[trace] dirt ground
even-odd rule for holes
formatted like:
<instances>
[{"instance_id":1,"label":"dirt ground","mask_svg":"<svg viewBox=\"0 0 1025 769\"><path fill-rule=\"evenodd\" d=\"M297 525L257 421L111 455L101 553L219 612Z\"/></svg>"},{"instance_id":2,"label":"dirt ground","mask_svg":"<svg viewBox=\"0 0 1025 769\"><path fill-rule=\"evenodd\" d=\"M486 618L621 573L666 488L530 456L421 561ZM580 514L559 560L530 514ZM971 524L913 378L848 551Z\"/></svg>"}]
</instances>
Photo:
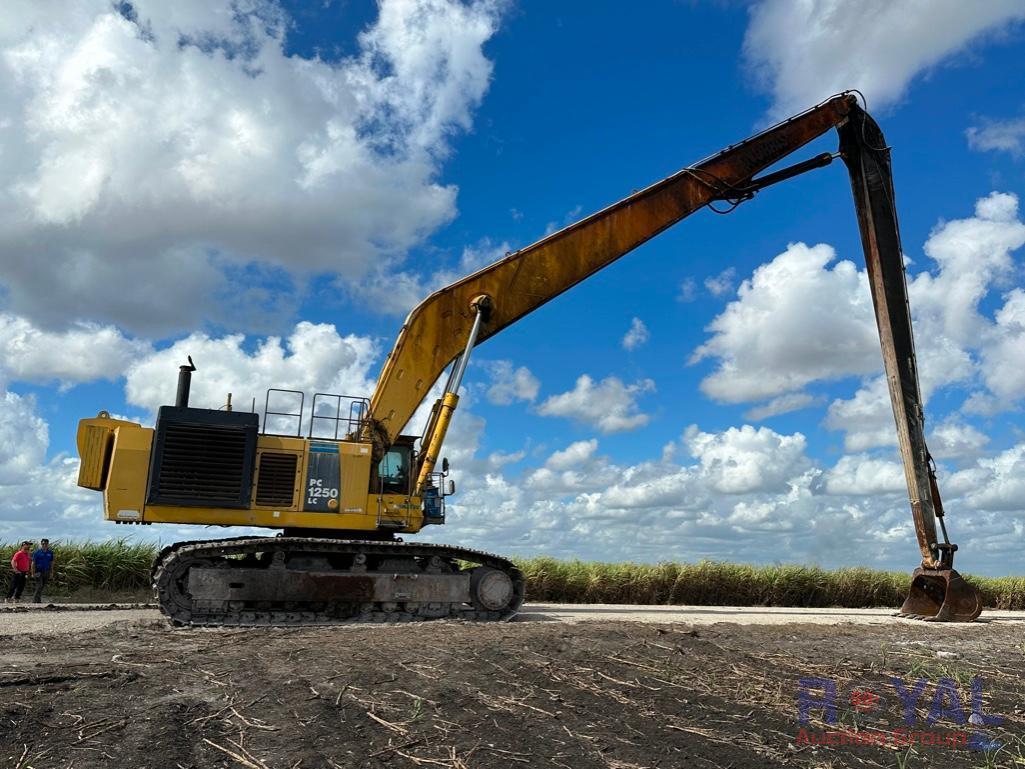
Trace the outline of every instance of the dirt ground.
<instances>
[{"instance_id":1,"label":"dirt ground","mask_svg":"<svg viewBox=\"0 0 1025 769\"><path fill-rule=\"evenodd\" d=\"M347 767L487 769L543 767L625 769L640 767L984 767L1025 765L1025 649L1019 624L953 627L903 621L886 625L704 625L542 621L479 625L443 623L297 630L172 630L160 620L126 617L104 627L57 635L0 636L0 765L20 769L85 769L89 767L304 769ZM824 707L808 707L808 723L799 722L800 697L822 700L831 680L836 687L834 723ZM1000 725L959 724L969 715L975 675L981 716L1004 719ZM901 697L892 676L921 695L906 727ZM886 744L811 745L816 738L838 742L854 733ZM912 737L918 742L947 741L947 745L904 744ZM928 724L930 709L942 718Z\"/></svg>"}]
</instances>

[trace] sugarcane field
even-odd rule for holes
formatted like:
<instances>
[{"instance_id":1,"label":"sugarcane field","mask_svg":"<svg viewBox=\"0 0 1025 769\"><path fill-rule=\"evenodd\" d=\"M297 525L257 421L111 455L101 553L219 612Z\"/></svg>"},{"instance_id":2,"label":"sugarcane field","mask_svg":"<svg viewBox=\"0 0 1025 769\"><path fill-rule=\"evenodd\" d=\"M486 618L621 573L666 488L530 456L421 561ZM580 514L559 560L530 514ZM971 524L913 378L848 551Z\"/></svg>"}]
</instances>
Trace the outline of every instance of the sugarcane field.
<instances>
[{"instance_id":1,"label":"sugarcane field","mask_svg":"<svg viewBox=\"0 0 1025 769\"><path fill-rule=\"evenodd\" d=\"M744 2L465 0L10 0L0 5L0 749L0 769L1023 769L1025 763L1025 0L748 0Z\"/></svg>"}]
</instances>

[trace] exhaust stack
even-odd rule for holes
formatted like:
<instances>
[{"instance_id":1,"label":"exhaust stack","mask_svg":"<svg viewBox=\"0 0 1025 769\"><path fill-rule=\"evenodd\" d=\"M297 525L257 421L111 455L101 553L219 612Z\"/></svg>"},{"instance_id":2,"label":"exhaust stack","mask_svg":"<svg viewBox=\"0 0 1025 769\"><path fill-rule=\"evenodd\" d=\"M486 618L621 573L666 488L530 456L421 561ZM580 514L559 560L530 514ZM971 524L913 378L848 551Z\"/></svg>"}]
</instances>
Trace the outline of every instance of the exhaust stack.
<instances>
[{"instance_id":1,"label":"exhaust stack","mask_svg":"<svg viewBox=\"0 0 1025 769\"><path fill-rule=\"evenodd\" d=\"M197 370L190 356L187 356L188 361L188 365L181 365L179 369L177 392L175 406L178 408L186 408L189 404L190 389L192 372Z\"/></svg>"}]
</instances>

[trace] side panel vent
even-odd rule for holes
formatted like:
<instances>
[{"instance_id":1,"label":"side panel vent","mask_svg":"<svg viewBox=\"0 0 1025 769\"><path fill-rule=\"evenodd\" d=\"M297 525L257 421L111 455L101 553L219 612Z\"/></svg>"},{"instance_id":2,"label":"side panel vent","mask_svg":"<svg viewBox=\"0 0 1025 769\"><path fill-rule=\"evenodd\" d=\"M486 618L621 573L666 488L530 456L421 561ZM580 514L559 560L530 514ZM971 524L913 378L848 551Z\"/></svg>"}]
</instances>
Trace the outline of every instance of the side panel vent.
<instances>
[{"instance_id":1,"label":"side panel vent","mask_svg":"<svg viewBox=\"0 0 1025 769\"><path fill-rule=\"evenodd\" d=\"M260 457L257 475L256 504L260 506L270 506L291 507L294 503L298 455L294 454L263 452Z\"/></svg>"},{"instance_id":2,"label":"side panel vent","mask_svg":"<svg viewBox=\"0 0 1025 769\"><path fill-rule=\"evenodd\" d=\"M95 425L87 424L80 427L78 439L79 451L81 459L77 484L82 487L97 490L103 490L106 485L106 480L110 462L110 456L113 440L113 430L106 425Z\"/></svg>"},{"instance_id":3,"label":"side panel vent","mask_svg":"<svg viewBox=\"0 0 1025 769\"><path fill-rule=\"evenodd\" d=\"M154 504L240 508L248 508L255 455L256 433L255 415L188 408L162 407L157 420L149 481L148 502Z\"/></svg>"}]
</instances>

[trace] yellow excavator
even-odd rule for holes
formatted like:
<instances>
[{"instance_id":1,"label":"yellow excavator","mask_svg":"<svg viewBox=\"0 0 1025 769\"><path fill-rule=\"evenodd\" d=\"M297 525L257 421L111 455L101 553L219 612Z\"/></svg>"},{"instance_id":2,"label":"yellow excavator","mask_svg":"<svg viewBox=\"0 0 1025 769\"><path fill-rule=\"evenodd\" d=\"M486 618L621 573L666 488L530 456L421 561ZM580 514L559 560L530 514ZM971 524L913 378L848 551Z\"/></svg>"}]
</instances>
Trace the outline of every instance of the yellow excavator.
<instances>
[{"instance_id":1,"label":"yellow excavator","mask_svg":"<svg viewBox=\"0 0 1025 769\"><path fill-rule=\"evenodd\" d=\"M851 93L844 93L728 148L433 293L408 315L370 398L317 393L307 410L303 392L269 390L262 414L230 409L195 408L188 403L193 364L180 367L176 405L160 407L153 429L105 414L80 421L77 440L81 461L78 485L103 492L105 518L123 524L173 523L281 529L278 536L181 542L163 549L153 566L153 583L162 610L174 623L200 625L299 625L457 618L498 621L515 615L524 598L523 578L512 562L495 555L452 546L404 542L399 536L445 522L445 498L455 490L440 450L459 399L457 394L473 348L702 207L737 207L764 188L842 158L849 171L921 559L902 614L939 621L971 621L981 613L979 597L952 567L956 547L948 539L932 461L927 447L888 149L880 129ZM765 170L834 127L839 133L839 149L760 176ZM420 437L401 433L444 372L451 370Z\"/></svg>"}]
</instances>

